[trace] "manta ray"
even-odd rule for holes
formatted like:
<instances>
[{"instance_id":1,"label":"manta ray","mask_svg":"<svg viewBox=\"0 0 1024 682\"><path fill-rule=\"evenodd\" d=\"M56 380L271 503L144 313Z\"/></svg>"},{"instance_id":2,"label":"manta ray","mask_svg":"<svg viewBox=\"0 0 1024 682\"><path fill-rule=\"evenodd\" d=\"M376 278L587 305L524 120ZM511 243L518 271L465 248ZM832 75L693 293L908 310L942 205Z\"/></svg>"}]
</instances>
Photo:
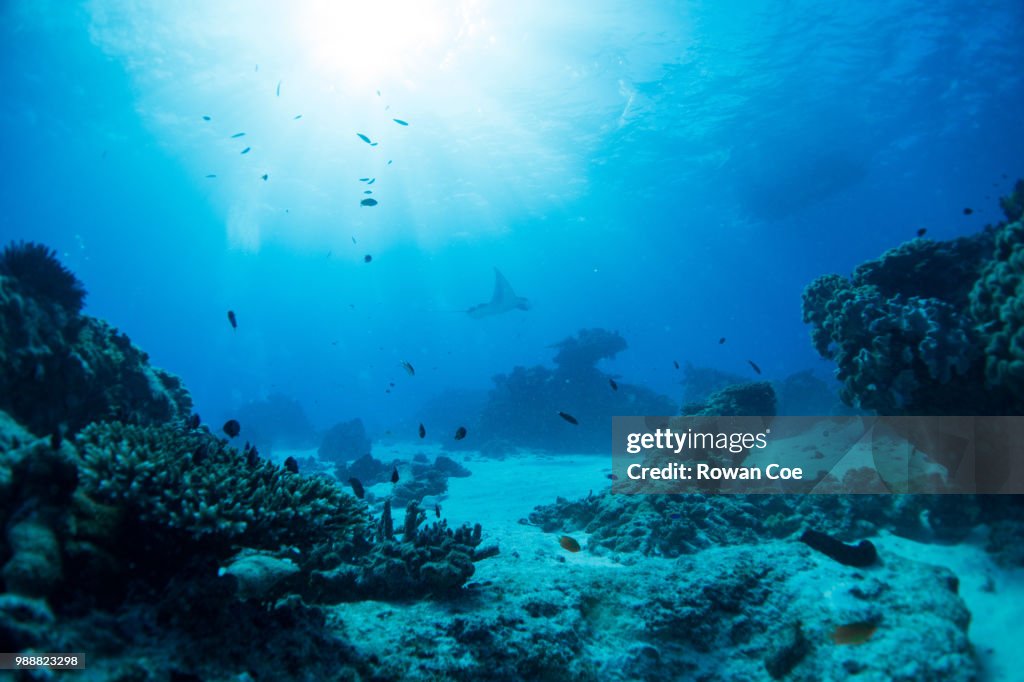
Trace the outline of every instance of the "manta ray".
<instances>
[{"instance_id":1,"label":"manta ray","mask_svg":"<svg viewBox=\"0 0 1024 682\"><path fill-rule=\"evenodd\" d=\"M531 306L527 299L516 295L510 284L497 268L494 268L495 276L495 285L491 301L471 307L465 311L468 316L475 319L502 314L514 310L529 310Z\"/></svg>"}]
</instances>

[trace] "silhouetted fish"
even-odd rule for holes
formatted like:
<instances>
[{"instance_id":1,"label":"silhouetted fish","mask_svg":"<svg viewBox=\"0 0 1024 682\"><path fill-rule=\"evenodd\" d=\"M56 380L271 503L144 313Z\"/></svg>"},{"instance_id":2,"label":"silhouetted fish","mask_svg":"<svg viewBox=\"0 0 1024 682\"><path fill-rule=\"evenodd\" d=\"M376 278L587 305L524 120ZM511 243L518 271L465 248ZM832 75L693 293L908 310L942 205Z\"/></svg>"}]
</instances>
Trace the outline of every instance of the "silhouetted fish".
<instances>
[{"instance_id":1,"label":"silhouetted fish","mask_svg":"<svg viewBox=\"0 0 1024 682\"><path fill-rule=\"evenodd\" d=\"M236 438L240 433L240 425L238 421L234 419L230 419L223 426L223 431L230 438Z\"/></svg>"},{"instance_id":2,"label":"silhouetted fish","mask_svg":"<svg viewBox=\"0 0 1024 682\"><path fill-rule=\"evenodd\" d=\"M294 116L293 120L298 120L302 118L304 116L301 114Z\"/></svg>"},{"instance_id":3,"label":"silhouetted fish","mask_svg":"<svg viewBox=\"0 0 1024 682\"><path fill-rule=\"evenodd\" d=\"M209 174L205 176L208 179L216 178L217 177L216 174Z\"/></svg>"},{"instance_id":4,"label":"silhouetted fish","mask_svg":"<svg viewBox=\"0 0 1024 682\"><path fill-rule=\"evenodd\" d=\"M391 481L394 485L395 484L399 481L399 474L397 468L398 467L394 467L392 475L391 477Z\"/></svg>"},{"instance_id":5,"label":"silhouetted fish","mask_svg":"<svg viewBox=\"0 0 1024 682\"><path fill-rule=\"evenodd\" d=\"M614 379L609 378L609 384L611 388L614 392L618 390L618 386Z\"/></svg>"},{"instance_id":6,"label":"silhouetted fish","mask_svg":"<svg viewBox=\"0 0 1024 682\"><path fill-rule=\"evenodd\" d=\"M927 233L927 229L925 228L919 228L916 233L917 237L922 237Z\"/></svg>"},{"instance_id":7,"label":"silhouetted fish","mask_svg":"<svg viewBox=\"0 0 1024 682\"><path fill-rule=\"evenodd\" d=\"M361 206L366 207L372 207L377 205L378 201L372 198L366 198L360 201Z\"/></svg>"},{"instance_id":8,"label":"silhouetted fish","mask_svg":"<svg viewBox=\"0 0 1024 682\"><path fill-rule=\"evenodd\" d=\"M559 541L560 546L570 552L575 553L580 551L581 547L577 541L571 537L566 535L562 535Z\"/></svg>"},{"instance_id":9,"label":"silhouetted fish","mask_svg":"<svg viewBox=\"0 0 1024 682\"><path fill-rule=\"evenodd\" d=\"M455 440L461 440L465 438L467 434L467 431L465 427L460 426L456 431L454 437Z\"/></svg>"},{"instance_id":10,"label":"silhouetted fish","mask_svg":"<svg viewBox=\"0 0 1024 682\"><path fill-rule=\"evenodd\" d=\"M364 263L368 263L372 262L372 255L368 254L367 253L364 257Z\"/></svg>"},{"instance_id":11,"label":"silhouetted fish","mask_svg":"<svg viewBox=\"0 0 1024 682\"><path fill-rule=\"evenodd\" d=\"M364 195L370 195L374 192L371 190L366 190L362 193L364 193Z\"/></svg>"},{"instance_id":12,"label":"silhouetted fish","mask_svg":"<svg viewBox=\"0 0 1024 682\"><path fill-rule=\"evenodd\" d=\"M402 126L406 126L410 125L405 121L400 119L394 118L393 121L398 124Z\"/></svg>"},{"instance_id":13,"label":"silhouetted fish","mask_svg":"<svg viewBox=\"0 0 1024 682\"><path fill-rule=\"evenodd\" d=\"M279 81L276 87L276 96L280 96L281 85L281 81Z\"/></svg>"},{"instance_id":14,"label":"silhouetted fish","mask_svg":"<svg viewBox=\"0 0 1024 682\"><path fill-rule=\"evenodd\" d=\"M435 512L436 518L441 518L441 508L439 504L435 504Z\"/></svg>"},{"instance_id":15,"label":"silhouetted fish","mask_svg":"<svg viewBox=\"0 0 1024 682\"><path fill-rule=\"evenodd\" d=\"M679 365L678 361L673 361L673 364L676 370L680 369L680 365Z\"/></svg>"},{"instance_id":16,"label":"silhouetted fish","mask_svg":"<svg viewBox=\"0 0 1024 682\"><path fill-rule=\"evenodd\" d=\"M244 136L247 134L244 132L240 132L231 136L232 139L236 139Z\"/></svg>"},{"instance_id":17,"label":"silhouetted fish","mask_svg":"<svg viewBox=\"0 0 1024 682\"><path fill-rule=\"evenodd\" d=\"M285 459L283 466L286 470L294 474L299 474L299 468L297 460L294 457L290 456Z\"/></svg>"},{"instance_id":18,"label":"silhouetted fish","mask_svg":"<svg viewBox=\"0 0 1024 682\"><path fill-rule=\"evenodd\" d=\"M423 439L426 435L426 431L425 426L421 423L420 423L418 428L418 432L419 438Z\"/></svg>"},{"instance_id":19,"label":"silhouetted fish","mask_svg":"<svg viewBox=\"0 0 1024 682\"><path fill-rule=\"evenodd\" d=\"M966 215L970 215L973 213L973 209L969 207L967 207L963 209L963 214Z\"/></svg>"},{"instance_id":20,"label":"silhouetted fish","mask_svg":"<svg viewBox=\"0 0 1024 682\"><path fill-rule=\"evenodd\" d=\"M412 364L407 361L402 360L400 364L406 371L410 376L415 376L415 369Z\"/></svg>"},{"instance_id":21,"label":"silhouetted fish","mask_svg":"<svg viewBox=\"0 0 1024 682\"><path fill-rule=\"evenodd\" d=\"M365 135L361 133L357 133L357 135L360 139L369 144L371 144L371 140Z\"/></svg>"},{"instance_id":22,"label":"silhouetted fish","mask_svg":"<svg viewBox=\"0 0 1024 682\"><path fill-rule=\"evenodd\" d=\"M359 181L366 182L367 182L371 179L369 178L360 178Z\"/></svg>"},{"instance_id":23,"label":"silhouetted fish","mask_svg":"<svg viewBox=\"0 0 1024 682\"><path fill-rule=\"evenodd\" d=\"M726 337L721 337L719 340L719 345L726 343Z\"/></svg>"},{"instance_id":24,"label":"silhouetted fish","mask_svg":"<svg viewBox=\"0 0 1024 682\"><path fill-rule=\"evenodd\" d=\"M263 174L261 177L262 180L267 181L269 176L268 174Z\"/></svg>"},{"instance_id":25,"label":"silhouetted fish","mask_svg":"<svg viewBox=\"0 0 1024 682\"><path fill-rule=\"evenodd\" d=\"M227 317L232 328L237 330L237 320L234 311L230 310L227 313Z\"/></svg>"},{"instance_id":26,"label":"silhouetted fish","mask_svg":"<svg viewBox=\"0 0 1024 682\"><path fill-rule=\"evenodd\" d=\"M375 178L372 178L366 182L368 183L366 184L371 185L375 183Z\"/></svg>"},{"instance_id":27,"label":"silhouetted fish","mask_svg":"<svg viewBox=\"0 0 1024 682\"><path fill-rule=\"evenodd\" d=\"M199 428L200 424L200 417L198 413L194 413L190 415L187 421L187 425L190 430L194 430Z\"/></svg>"},{"instance_id":28,"label":"silhouetted fish","mask_svg":"<svg viewBox=\"0 0 1024 682\"><path fill-rule=\"evenodd\" d=\"M251 151L251 147L247 147L241 151L240 154L244 155L250 152Z\"/></svg>"},{"instance_id":29,"label":"silhouetted fish","mask_svg":"<svg viewBox=\"0 0 1024 682\"><path fill-rule=\"evenodd\" d=\"M205 121L210 121L211 119L212 118L208 115L205 115L201 118Z\"/></svg>"},{"instance_id":30,"label":"silhouetted fish","mask_svg":"<svg viewBox=\"0 0 1024 682\"><path fill-rule=\"evenodd\" d=\"M759 375L762 373L760 367L755 363L751 360L748 360L748 362L755 372Z\"/></svg>"},{"instance_id":31,"label":"silhouetted fish","mask_svg":"<svg viewBox=\"0 0 1024 682\"><path fill-rule=\"evenodd\" d=\"M579 423L577 419L571 415L560 410L557 414L564 420L571 424L576 425Z\"/></svg>"},{"instance_id":32,"label":"silhouetted fish","mask_svg":"<svg viewBox=\"0 0 1024 682\"><path fill-rule=\"evenodd\" d=\"M364 499L365 494L365 490L363 486L357 478L353 477L348 480L348 482L352 488L353 492L358 499Z\"/></svg>"}]
</instances>

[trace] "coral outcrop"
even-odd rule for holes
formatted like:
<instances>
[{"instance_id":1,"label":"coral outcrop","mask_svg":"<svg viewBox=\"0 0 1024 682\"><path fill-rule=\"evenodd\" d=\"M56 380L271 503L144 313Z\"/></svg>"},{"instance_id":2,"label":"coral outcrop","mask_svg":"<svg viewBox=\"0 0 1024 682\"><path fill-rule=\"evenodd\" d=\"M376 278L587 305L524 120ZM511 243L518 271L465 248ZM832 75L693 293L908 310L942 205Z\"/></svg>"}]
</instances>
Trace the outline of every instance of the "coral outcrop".
<instances>
[{"instance_id":1,"label":"coral outcrop","mask_svg":"<svg viewBox=\"0 0 1024 682\"><path fill-rule=\"evenodd\" d=\"M499 374L493 378L494 386L482 411L477 429L473 434L473 447L484 450L530 448L563 453L574 452L603 452L608 448L607 432L586 426L596 424L607 424L612 416L623 414L674 414L678 408L672 401L645 388L620 382L614 391L608 381L614 378L596 367L599 360L612 358L627 347L625 339L617 333L601 329L585 329L553 346L557 349L554 370L543 366L515 367L509 374ZM559 416L559 412L568 413L578 420L579 425L570 424Z\"/></svg>"},{"instance_id":2,"label":"coral outcrop","mask_svg":"<svg viewBox=\"0 0 1024 682\"><path fill-rule=\"evenodd\" d=\"M1009 221L972 236L948 241L914 240L856 268L849 279L836 275L822 276L809 285L803 294L803 318L811 327L812 342L820 355L837 363L836 376L842 383L840 394L845 404L889 415L994 414L1021 414L1024 406L1024 320L1018 310L1024 307L1024 228L1014 207L1020 203L1020 186L1004 203Z\"/></svg>"},{"instance_id":3,"label":"coral outcrop","mask_svg":"<svg viewBox=\"0 0 1024 682\"><path fill-rule=\"evenodd\" d=\"M85 294L80 284L55 258L50 250L32 244L8 246L0 260L0 407L36 435L71 434L93 421L114 419L147 425L186 418L192 403L179 378L149 365L148 356L133 345L127 336L100 320L78 314Z\"/></svg>"},{"instance_id":4,"label":"coral outcrop","mask_svg":"<svg viewBox=\"0 0 1024 682\"><path fill-rule=\"evenodd\" d=\"M337 423L324 433L318 451L321 460L342 463L357 459L370 453L372 445L361 420L357 418L351 420Z\"/></svg>"}]
</instances>

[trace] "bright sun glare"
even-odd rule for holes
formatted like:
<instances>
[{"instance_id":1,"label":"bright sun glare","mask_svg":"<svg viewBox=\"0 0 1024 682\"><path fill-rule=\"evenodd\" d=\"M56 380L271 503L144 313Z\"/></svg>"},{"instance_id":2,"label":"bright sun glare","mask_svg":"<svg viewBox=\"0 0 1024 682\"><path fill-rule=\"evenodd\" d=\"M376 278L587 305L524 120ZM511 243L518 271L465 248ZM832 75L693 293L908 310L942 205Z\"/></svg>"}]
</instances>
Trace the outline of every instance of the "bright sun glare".
<instances>
[{"instance_id":1,"label":"bright sun glare","mask_svg":"<svg viewBox=\"0 0 1024 682\"><path fill-rule=\"evenodd\" d=\"M415 70L442 66L448 51L460 34L460 12L456 3L427 0L377 0L354 2L320 0L309 5L299 23L297 40L307 48L311 60L318 69L345 77L352 85L366 85L393 78L404 79L413 78Z\"/></svg>"}]
</instances>

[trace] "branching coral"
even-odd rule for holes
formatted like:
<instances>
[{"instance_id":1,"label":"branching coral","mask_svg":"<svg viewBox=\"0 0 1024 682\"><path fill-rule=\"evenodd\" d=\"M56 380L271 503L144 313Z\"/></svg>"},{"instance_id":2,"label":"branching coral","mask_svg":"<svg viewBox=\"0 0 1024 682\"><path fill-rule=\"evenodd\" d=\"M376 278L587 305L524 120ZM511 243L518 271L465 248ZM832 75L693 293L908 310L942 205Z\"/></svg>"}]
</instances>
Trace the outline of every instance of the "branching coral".
<instances>
[{"instance_id":1,"label":"branching coral","mask_svg":"<svg viewBox=\"0 0 1024 682\"><path fill-rule=\"evenodd\" d=\"M124 508L132 517L154 531L184 535L192 540L237 544L256 549L276 549L283 544L309 545L349 536L363 520L363 505L326 477L300 477L257 457L248 457L202 430L191 431L167 425L145 427L108 422L93 424L81 432L79 441L83 455L82 481L86 491L97 500Z\"/></svg>"},{"instance_id":2,"label":"branching coral","mask_svg":"<svg viewBox=\"0 0 1024 682\"><path fill-rule=\"evenodd\" d=\"M56 304L75 314L81 310L86 294L85 288L72 272L60 263L55 251L43 245L32 242L10 243L0 255L0 276L8 277L14 280L19 290L28 296L46 300Z\"/></svg>"}]
</instances>

